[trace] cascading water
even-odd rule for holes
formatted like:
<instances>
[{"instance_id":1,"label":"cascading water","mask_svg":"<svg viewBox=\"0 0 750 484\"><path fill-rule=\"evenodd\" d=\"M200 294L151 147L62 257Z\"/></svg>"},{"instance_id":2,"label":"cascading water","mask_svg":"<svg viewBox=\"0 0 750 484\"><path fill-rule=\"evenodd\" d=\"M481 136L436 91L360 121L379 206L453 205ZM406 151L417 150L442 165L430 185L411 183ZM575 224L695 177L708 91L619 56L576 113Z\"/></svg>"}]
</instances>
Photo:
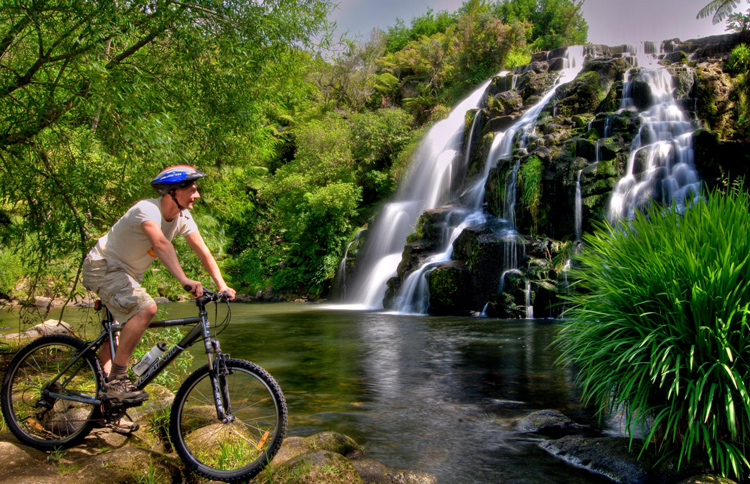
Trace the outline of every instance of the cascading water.
<instances>
[{"instance_id":1,"label":"cascading water","mask_svg":"<svg viewBox=\"0 0 750 484\"><path fill-rule=\"evenodd\" d=\"M488 80L450 112L448 118L436 124L429 132L418 149L406 179L402 182L394 199L383 208L370 230L366 249L358 261L360 275L351 283L346 301L370 308L381 308L387 280L395 274L407 236L416 220L425 210L434 208L452 196L456 188L452 184L452 173L460 169L459 164L464 160L459 155L463 138L466 112L483 106L486 90L492 80Z\"/></svg>"},{"instance_id":2,"label":"cascading water","mask_svg":"<svg viewBox=\"0 0 750 484\"><path fill-rule=\"evenodd\" d=\"M582 169L578 171L576 184L575 203L575 233L576 241L580 241L582 236L582 198L580 181L583 170Z\"/></svg>"},{"instance_id":3,"label":"cascading water","mask_svg":"<svg viewBox=\"0 0 750 484\"><path fill-rule=\"evenodd\" d=\"M677 104L672 94L672 78L666 68L656 65L654 56L638 55L638 66L645 66L631 78L632 69L623 88L623 100L620 109L635 109L636 104L633 95L633 81L638 80L647 83L652 101L647 109L640 114L641 128L632 143L625 173L613 190L607 210L608 219L613 222L623 218L632 219L637 211L646 207L653 200L676 207L681 212L689 202L699 201L700 195L700 181L694 165L694 156L692 146L692 133L697 129ZM645 54L654 53L654 49L647 44L644 49Z\"/></svg>"},{"instance_id":4,"label":"cascading water","mask_svg":"<svg viewBox=\"0 0 750 484\"><path fill-rule=\"evenodd\" d=\"M534 129L539 115L556 91L557 87L575 78L583 66L583 47L571 47L567 53L567 63L556 84L536 105L531 108L504 132L496 134L482 173L470 188L461 195L462 204L470 210L459 209L464 216L455 218L459 221L454 227L450 236L444 241L440 253L427 258L420 267L411 273L403 283L394 302L395 309L402 313L418 313L423 314L427 312L429 294L427 276L437 265L451 261L454 241L466 227L482 224L488 219L482 206L485 193L484 187L491 168L501 159L510 157L514 147L524 148L527 144L529 136ZM503 231L509 242L506 246L506 269L517 269L516 250L515 245L518 235L515 229L515 199L517 175L520 162L517 162L509 177L511 182L506 182L506 205L504 209L505 228ZM513 144L516 139L518 144Z\"/></svg>"}]
</instances>

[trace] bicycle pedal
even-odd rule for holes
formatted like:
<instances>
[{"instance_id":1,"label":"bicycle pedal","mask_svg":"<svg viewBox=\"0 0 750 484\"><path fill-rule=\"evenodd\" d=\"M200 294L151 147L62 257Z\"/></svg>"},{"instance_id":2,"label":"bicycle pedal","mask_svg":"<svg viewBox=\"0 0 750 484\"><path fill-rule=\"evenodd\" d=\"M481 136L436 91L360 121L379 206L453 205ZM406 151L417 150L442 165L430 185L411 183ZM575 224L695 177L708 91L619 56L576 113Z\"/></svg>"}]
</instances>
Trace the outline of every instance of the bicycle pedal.
<instances>
[{"instance_id":1,"label":"bicycle pedal","mask_svg":"<svg viewBox=\"0 0 750 484\"><path fill-rule=\"evenodd\" d=\"M132 401L126 400L120 401L120 405L124 408L128 408L137 407L142 405L145 403L146 399L141 399L143 400Z\"/></svg>"}]
</instances>

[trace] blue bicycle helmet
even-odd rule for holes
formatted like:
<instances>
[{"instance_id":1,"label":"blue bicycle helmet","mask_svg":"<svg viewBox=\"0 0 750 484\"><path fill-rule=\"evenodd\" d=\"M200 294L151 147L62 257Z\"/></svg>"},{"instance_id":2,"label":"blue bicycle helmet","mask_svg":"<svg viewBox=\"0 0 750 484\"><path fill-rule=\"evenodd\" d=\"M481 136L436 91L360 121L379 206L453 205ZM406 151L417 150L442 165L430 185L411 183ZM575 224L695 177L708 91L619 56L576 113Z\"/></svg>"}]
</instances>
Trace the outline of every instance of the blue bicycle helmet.
<instances>
[{"instance_id":1,"label":"blue bicycle helmet","mask_svg":"<svg viewBox=\"0 0 750 484\"><path fill-rule=\"evenodd\" d=\"M160 194L165 195L178 188L182 188L188 186L197 180L207 175L188 165L176 165L167 168L160 172L151 182L152 187Z\"/></svg>"}]
</instances>

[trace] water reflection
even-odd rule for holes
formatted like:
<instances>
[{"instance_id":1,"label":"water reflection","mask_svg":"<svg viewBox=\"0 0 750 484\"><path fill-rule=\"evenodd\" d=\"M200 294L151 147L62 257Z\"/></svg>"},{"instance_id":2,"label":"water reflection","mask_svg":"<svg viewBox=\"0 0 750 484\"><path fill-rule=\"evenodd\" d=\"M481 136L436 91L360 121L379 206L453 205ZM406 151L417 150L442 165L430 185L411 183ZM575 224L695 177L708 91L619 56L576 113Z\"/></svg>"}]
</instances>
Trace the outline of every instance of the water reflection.
<instances>
[{"instance_id":1,"label":"water reflection","mask_svg":"<svg viewBox=\"0 0 750 484\"><path fill-rule=\"evenodd\" d=\"M538 438L515 433L514 420L536 409L555 408L582 422L591 416L580 408L571 370L554 366L559 352L550 346L559 327L552 321L503 321L491 319L407 316L361 311L342 311L295 304L237 305L233 306L233 322L220 338L223 350L235 357L251 360L266 368L279 382L287 398L290 415L290 435L305 435L332 430L347 434L365 446L366 454L393 467L417 469L435 474L442 484L515 482L526 483L589 483L606 481L571 469L537 448ZM194 307L187 305L170 305L169 317L193 315ZM196 345L196 365L205 363Z\"/></svg>"},{"instance_id":2,"label":"water reflection","mask_svg":"<svg viewBox=\"0 0 750 484\"><path fill-rule=\"evenodd\" d=\"M308 306L306 310L289 315L281 305L275 314L254 315L254 321L235 325L225 347L237 356L253 359L270 370L280 382L290 402L290 433L299 436L332 429L349 435L366 446L366 454L391 466L425 470L438 476L440 483L551 482L606 482L568 468L537 448L538 438L517 434L514 430L515 419L541 408L556 408L581 421L588 421L590 414L580 408L577 391L573 388L571 371L554 365L559 353L550 347L558 327L549 321L500 321L490 319L404 316L374 312L319 310Z\"/></svg>"}]
</instances>

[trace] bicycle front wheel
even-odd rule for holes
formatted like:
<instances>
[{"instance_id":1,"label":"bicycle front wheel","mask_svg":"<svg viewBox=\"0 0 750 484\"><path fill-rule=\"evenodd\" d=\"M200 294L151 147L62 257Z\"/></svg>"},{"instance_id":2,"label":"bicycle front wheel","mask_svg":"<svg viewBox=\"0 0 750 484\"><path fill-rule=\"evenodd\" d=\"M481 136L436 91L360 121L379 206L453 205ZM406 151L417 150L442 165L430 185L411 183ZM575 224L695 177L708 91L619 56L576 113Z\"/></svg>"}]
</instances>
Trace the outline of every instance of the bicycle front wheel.
<instances>
[{"instance_id":1,"label":"bicycle front wheel","mask_svg":"<svg viewBox=\"0 0 750 484\"><path fill-rule=\"evenodd\" d=\"M98 407L91 402L96 398L100 386L98 362L93 354L83 355L67 369L63 371L74 359L75 355L86 347L82 340L67 335L51 335L36 339L20 350L11 361L3 382L1 393L2 412L10 430L22 443L41 450L70 447L79 444L92 429L94 414Z\"/></svg>"},{"instance_id":2,"label":"bicycle front wheel","mask_svg":"<svg viewBox=\"0 0 750 484\"><path fill-rule=\"evenodd\" d=\"M185 463L195 472L205 477L230 482L250 479L261 471L278 451L286 431L287 419L287 408L282 392L273 378L259 366L244 360L226 359L227 375L217 377L223 402L229 416L228 423L218 420L210 371L206 364L190 376L180 388L173 403L170 420L170 433L175 449Z\"/></svg>"}]
</instances>

